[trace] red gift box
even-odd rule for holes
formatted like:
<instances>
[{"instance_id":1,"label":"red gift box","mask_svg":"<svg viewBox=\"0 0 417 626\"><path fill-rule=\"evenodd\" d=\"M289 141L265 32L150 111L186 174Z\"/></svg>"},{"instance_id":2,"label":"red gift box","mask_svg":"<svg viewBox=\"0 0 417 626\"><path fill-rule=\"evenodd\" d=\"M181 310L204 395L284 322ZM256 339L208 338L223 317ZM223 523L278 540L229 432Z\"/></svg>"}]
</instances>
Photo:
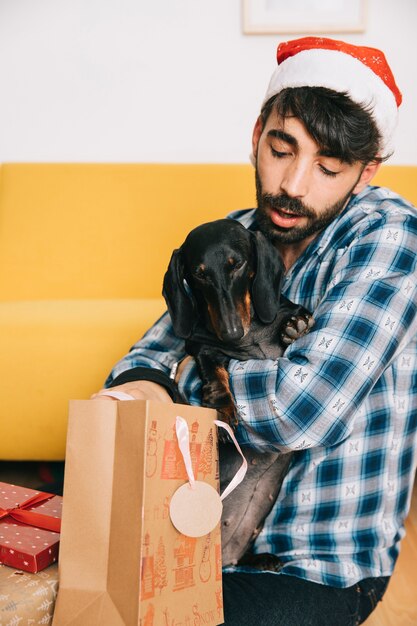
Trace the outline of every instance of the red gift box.
<instances>
[{"instance_id":1,"label":"red gift box","mask_svg":"<svg viewBox=\"0 0 417 626\"><path fill-rule=\"evenodd\" d=\"M9 566L22 570L34 573L38 572L57 560L59 545L59 536L62 508L62 497L22 487L0 482L0 563Z\"/></svg>"}]
</instances>

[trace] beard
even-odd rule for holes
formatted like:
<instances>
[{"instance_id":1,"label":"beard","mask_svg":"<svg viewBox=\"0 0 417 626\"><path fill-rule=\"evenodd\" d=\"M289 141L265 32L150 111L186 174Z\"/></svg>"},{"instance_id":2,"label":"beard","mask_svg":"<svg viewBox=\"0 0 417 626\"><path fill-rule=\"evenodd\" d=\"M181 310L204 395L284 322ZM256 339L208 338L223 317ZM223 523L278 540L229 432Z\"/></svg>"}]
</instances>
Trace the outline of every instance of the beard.
<instances>
[{"instance_id":1,"label":"beard","mask_svg":"<svg viewBox=\"0 0 417 626\"><path fill-rule=\"evenodd\" d=\"M284 193L277 195L263 193L261 180L256 167L256 185L257 205L256 216L261 232L275 243L282 243L287 244L300 242L313 235L317 234L331 224L334 220L342 211L350 197L359 179L355 183L349 191L345 195L332 205L326 207L318 214L316 210L300 201L298 198L293 198ZM277 225L272 222L268 214L271 209L274 210L284 210L289 212L294 216L298 216L306 218L306 222L301 226L296 226L284 228Z\"/></svg>"}]
</instances>

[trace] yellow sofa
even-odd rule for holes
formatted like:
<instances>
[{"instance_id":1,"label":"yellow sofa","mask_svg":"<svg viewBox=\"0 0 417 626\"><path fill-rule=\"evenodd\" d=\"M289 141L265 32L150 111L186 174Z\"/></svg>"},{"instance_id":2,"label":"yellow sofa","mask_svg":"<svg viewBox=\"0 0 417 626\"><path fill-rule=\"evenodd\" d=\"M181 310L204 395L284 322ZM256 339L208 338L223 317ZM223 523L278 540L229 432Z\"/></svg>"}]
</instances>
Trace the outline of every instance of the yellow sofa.
<instances>
[{"instance_id":1,"label":"yellow sofa","mask_svg":"<svg viewBox=\"0 0 417 626\"><path fill-rule=\"evenodd\" d=\"M231 210L255 205L253 168L249 165L90 164L5 164L0 167L0 371L1 390L0 419L0 460L62 460L64 456L68 399L87 398L102 385L111 367L165 309L161 294L162 279L173 248L181 244L187 232L197 224L226 215ZM417 167L384 166L374 182L387 185L416 203Z\"/></svg>"}]
</instances>

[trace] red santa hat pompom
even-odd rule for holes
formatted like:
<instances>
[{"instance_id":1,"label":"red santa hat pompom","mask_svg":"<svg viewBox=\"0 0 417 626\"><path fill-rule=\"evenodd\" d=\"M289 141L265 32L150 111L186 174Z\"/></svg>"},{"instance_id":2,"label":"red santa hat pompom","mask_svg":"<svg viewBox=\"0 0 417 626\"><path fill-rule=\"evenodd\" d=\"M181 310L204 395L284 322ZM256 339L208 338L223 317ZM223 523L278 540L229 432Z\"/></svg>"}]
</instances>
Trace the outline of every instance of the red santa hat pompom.
<instances>
[{"instance_id":1,"label":"red santa hat pompom","mask_svg":"<svg viewBox=\"0 0 417 626\"><path fill-rule=\"evenodd\" d=\"M402 100L402 96L397 86L393 75L383 53L378 49L355 45L331 39L319 37L306 37L279 44L277 52L278 65L272 76L264 99L264 103L283 89L288 88L308 86L313 87L325 87L338 92L344 92L356 103L365 107L370 111L382 138L384 152L392 149L391 142L397 124L398 110Z\"/></svg>"}]
</instances>

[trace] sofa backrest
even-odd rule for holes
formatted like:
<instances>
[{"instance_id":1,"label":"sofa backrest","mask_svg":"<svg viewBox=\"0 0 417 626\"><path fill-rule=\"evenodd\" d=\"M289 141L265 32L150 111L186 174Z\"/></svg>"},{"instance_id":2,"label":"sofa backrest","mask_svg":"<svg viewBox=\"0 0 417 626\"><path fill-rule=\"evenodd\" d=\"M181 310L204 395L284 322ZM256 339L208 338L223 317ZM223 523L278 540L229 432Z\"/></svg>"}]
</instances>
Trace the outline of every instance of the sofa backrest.
<instances>
[{"instance_id":1,"label":"sofa backrest","mask_svg":"<svg viewBox=\"0 0 417 626\"><path fill-rule=\"evenodd\" d=\"M163 276L173 249L180 245L191 228L203 222L222 217L232 210L255 206L254 172L250 165L120 164L5 164L1 166L0 195L0 300L8 300L160 297ZM417 168L384 166L376 179L416 202L415 180Z\"/></svg>"},{"instance_id":2,"label":"sofa backrest","mask_svg":"<svg viewBox=\"0 0 417 626\"><path fill-rule=\"evenodd\" d=\"M253 176L248 166L201 165L25 164L6 164L1 167L0 200L0 298L8 300L82 298L113 298L158 297L161 293L162 278L173 249L181 244L187 232L195 225L224 215L232 209L254 205Z\"/></svg>"}]
</instances>

